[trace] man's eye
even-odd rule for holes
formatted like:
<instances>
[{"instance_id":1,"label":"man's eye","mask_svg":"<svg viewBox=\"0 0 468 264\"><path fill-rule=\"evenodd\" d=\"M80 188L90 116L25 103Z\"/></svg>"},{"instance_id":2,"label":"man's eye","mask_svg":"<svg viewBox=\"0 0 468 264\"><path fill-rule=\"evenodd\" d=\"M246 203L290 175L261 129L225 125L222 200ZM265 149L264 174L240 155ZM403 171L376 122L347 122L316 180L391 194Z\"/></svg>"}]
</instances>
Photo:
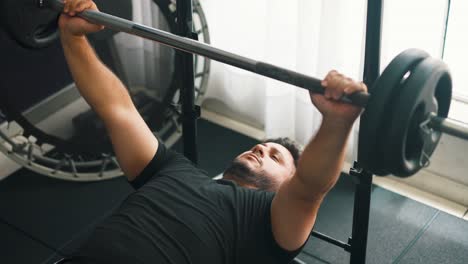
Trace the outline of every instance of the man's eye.
<instances>
[{"instance_id":1,"label":"man's eye","mask_svg":"<svg viewBox=\"0 0 468 264\"><path fill-rule=\"evenodd\" d=\"M277 162L279 162L279 159L275 156L272 157L273 159L274 160Z\"/></svg>"}]
</instances>

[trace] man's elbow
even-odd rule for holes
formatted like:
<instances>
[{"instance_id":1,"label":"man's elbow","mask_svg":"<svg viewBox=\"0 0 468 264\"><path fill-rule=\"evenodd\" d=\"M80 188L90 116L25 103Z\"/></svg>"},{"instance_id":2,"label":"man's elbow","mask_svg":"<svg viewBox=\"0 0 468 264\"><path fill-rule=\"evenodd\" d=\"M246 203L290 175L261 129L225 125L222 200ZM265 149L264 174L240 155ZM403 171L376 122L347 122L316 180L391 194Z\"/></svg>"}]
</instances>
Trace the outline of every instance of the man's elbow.
<instances>
[{"instance_id":1,"label":"man's elbow","mask_svg":"<svg viewBox=\"0 0 468 264\"><path fill-rule=\"evenodd\" d=\"M326 193L318 189L305 177L301 177L300 174L296 173L287 184L289 185L288 187L290 195L296 200L301 203L308 205L320 203L325 198Z\"/></svg>"}]
</instances>

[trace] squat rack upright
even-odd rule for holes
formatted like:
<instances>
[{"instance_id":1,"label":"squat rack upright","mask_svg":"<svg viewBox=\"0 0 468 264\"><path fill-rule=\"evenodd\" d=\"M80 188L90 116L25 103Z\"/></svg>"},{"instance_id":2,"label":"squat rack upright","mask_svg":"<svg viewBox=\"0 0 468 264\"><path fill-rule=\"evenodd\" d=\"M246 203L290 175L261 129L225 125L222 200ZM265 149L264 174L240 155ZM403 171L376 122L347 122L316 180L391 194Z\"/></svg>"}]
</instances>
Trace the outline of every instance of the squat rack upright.
<instances>
[{"instance_id":1,"label":"squat rack upright","mask_svg":"<svg viewBox=\"0 0 468 264\"><path fill-rule=\"evenodd\" d=\"M373 174L360 168L359 164L355 162L349 173L354 179L356 186L354 200L353 222L352 227L352 234L347 243L338 240L334 238L316 231L312 231L311 235L332 244L342 248L350 253L350 264L357 264L365 263L366 257L369 217L370 211L371 191ZM182 51L176 51L177 61L175 69L181 92L184 155L196 164L198 160L197 149L197 120L200 115L200 108L194 104L194 97L195 91L193 73L193 55ZM380 73L380 57L382 18L382 4L383 0L373 0L367 2L366 40L365 45L365 55L363 80L369 88L376 80ZM192 0L177 0L177 34L183 37L193 38L195 35L192 31L193 22L192 17ZM304 262L296 258L294 262L299 264Z\"/></svg>"},{"instance_id":2,"label":"squat rack upright","mask_svg":"<svg viewBox=\"0 0 468 264\"><path fill-rule=\"evenodd\" d=\"M193 54L187 53L179 50L175 50L176 54L175 73L175 80L177 80L180 90L182 109L182 132L184 155L190 160L196 164L198 163L197 140L197 120L200 116L200 107L195 105L195 90L194 77ZM181 36L193 39L197 39L197 34L192 31L193 27L193 11L192 0L178 0L176 4L177 16L177 34Z\"/></svg>"}]
</instances>

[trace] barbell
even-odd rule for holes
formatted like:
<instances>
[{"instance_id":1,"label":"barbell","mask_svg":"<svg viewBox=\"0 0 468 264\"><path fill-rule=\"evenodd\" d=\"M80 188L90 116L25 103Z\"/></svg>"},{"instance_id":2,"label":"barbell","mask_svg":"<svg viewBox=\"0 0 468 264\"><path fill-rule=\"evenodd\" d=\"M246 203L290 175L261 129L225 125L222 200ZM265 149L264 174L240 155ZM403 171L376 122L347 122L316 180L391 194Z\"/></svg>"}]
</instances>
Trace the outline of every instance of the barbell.
<instances>
[{"instance_id":1,"label":"barbell","mask_svg":"<svg viewBox=\"0 0 468 264\"><path fill-rule=\"evenodd\" d=\"M452 85L451 76L447 66L440 60L432 58L425 51L410 49L401 53L393 59L371 88L372 95L365 93L356 93L342 97L342 101L367 108L361 116L359 139L358 160L359 166L377 175L383 176L390 174L403 177L412 175L429 164L429 159L438 144L442 132L468 140L468 128L462 124L447 118L450 107ZM321 86L321 80L280 67L234 54L188 38L182 37L98 11L87 10L76 15L93 23L100 24L116 31L124 32L158 42L182 51L196 54L258 74L306 89L313 93L323 93L325 88ZM49 45L57 39L57 19L65 4L58 0L9 0L7 8L9 13L4 24L11 37L24 47L36 49ZM29 16L28 23L20 23L23 18L19 14ZM31 6L31 2L36 5L35 10Z\"/></svg>"}]
</instances>

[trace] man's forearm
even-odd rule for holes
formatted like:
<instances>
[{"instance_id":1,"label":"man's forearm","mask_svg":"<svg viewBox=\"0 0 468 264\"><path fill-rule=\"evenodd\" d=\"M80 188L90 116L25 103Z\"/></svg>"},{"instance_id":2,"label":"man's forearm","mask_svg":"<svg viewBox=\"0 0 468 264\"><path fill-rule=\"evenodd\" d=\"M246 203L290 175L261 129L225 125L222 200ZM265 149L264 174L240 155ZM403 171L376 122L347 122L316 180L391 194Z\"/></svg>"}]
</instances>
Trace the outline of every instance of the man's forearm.
<instances>
[{"instance_id":1,"label":"man's forearm","mask_svg":"<svg viewBox=\"0 0 468 264\"><path fill-rule=\"evenodd\" d=\"M62 34L61 39L65 56L74 80L81 94L88 103L97 113L103 120L114 107L133 107L132 102L127 90L120 80L99 60L94 51L85 37L78 37Z\"/></svg>"},{"instance_id":2,"label":"man's forearm","mask_svg":"<svg viewBox=\"0 0 468 264\"><path fill-rule=\"evenodd\" d=\"M314 200L322 198L336 182L341 172L345 156L346 145L349 134L352 128L352 124L342 123L324 120L319 130L316 135L306 147L299 161L296 175L302 183L304 190L302 193L304 199L310 199Z\"/></svg>"}]
</instances>

